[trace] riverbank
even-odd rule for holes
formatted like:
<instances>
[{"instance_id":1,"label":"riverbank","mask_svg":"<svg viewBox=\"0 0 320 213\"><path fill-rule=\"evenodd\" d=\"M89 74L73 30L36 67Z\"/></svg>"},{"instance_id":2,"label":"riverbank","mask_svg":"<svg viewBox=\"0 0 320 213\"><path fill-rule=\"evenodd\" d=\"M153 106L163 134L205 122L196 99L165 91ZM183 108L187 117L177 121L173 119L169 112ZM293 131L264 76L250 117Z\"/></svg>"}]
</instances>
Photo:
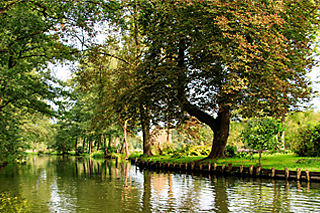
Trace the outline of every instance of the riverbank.
<instances>
[{"instance_id":1,"label":"riverbank","mask_svg":"<svg viewBox=\"0 0 320 213\"><path fill-rule=\"evenodd\" d=\"M320 181L320 172L314 171L320 169L317 166L320 162L319 158L305 158L297 157L291 154L279 154L271 156L264 156L263 161L269 161L268 166L261 167L256 163L252 163L257 161L257 155L251 161L250 165L243 158L241 162L237 159L223 159L212 161L214 160L201 160L204 158L196 157L191 161L192 158L167 159L163 156L159 157L155 156L151 157L139 157L130 158L131 162L141 168L159 169L172 170L176 172L182 172L180 171L219 174L225 174L247 176L263 177L277 179L293 179L298 181L302 180L307 181ZM281 165L286 166L280 170ZM296 168L292 169L294 165L298 165ZM311 171L305 168L315 169Z\"/></svg>"},{"instance_id":2,"label":"riverbank","mask_svg":"<svg viewBox=\"0 0 320 213\"><path fill-rule=\"evenodd\" d=\"M261 166L264 169L271 169L273 168L277 170L284 170L286 167L290 170L294 171L298 168L304 171L306 170L314 172L320 172L320 157L299 157L292 153L283 154L281 153L277 153L272 155L267 153L262 153ZM202 160L206 157L202 156L194 156L177 158L173 158L170 156L158 156L146 157L139 154L134 154L129 157L132 159L136 157L140 158L145 161L150 160L148 161L158 162L183 163L188 163L197 161ZM254 154L253 159L241 158L229 158L213 160L205 160L201 163L208 163L220 165L224 164L226 165L231 164L234 166L241 166L248 167L252 165L257 168L258 164L258 154Z\"/></svg>"}]
</instances>

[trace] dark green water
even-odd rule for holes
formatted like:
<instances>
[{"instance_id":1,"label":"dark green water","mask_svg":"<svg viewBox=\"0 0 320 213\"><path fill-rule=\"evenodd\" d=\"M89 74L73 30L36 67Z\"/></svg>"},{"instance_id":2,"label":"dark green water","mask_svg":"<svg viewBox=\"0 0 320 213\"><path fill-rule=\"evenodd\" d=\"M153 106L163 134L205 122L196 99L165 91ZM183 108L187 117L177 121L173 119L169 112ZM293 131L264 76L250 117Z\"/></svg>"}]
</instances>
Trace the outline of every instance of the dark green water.
<instances>
[{"instance_id":1,"label":"dark green water","mask_svg":"<svg viewBox=\"0 0 320 213\"><path fill-rule=\"evenodd\" d=\"M320 183L315 183L278 181L262 179L200 175L194 174L185 174L150 171L142 171L128 163L117 163L113 161L101 161L70 157L37 157L28 157L26 165L10 165L0 170L0 191L2 192L10 190L12 196L19 200L23 199L27 200L29 212L300 212L320 212Z\"/></svg>"}]
</instances>

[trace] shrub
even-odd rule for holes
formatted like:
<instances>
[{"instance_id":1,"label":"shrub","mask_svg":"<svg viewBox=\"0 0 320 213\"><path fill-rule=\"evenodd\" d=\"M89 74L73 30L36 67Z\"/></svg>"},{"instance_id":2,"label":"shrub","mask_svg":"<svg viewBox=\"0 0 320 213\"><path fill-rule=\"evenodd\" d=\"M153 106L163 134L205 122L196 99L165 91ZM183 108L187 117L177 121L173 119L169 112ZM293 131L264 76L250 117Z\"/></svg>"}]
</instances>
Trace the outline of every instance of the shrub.
<instances>
[{"instance_id":1,"label":"shrub","mask_svg":"<svg viewBox=\"0 0 320 213\"><path fill-rule=\"evenodd\" d=\"M300 130L298 134L298 139L294 146L293 151L300 156L313 157L319 157L320 155L320 124L319 124L315 126L310 126L310 125Z\"/></svg>"},{"instance_id":2,"label":"shrub","mask_svg":"<svg viewBox=\"0 0 320 213\"><path fill-rule=\"evenodd\" d=\"M273 118L266 117L260 119L256 118L254 119L248 120L247 124L247 128L242 131L241 136L242 140L248 144L252 149L257 150L258 150L259 154L259 166L261 166L261 154L263 150L274 150L278 148L278 142L275 138L275 136L283 130L281 123Z\"/></svg>"},{"instance_id":3,"label":"shrub","mask_svg":"<svg viewBox=\"0 0 320 213\"><path fill-rule=\"evenodd\" d=\"M226 154L226 156L230 157L232 158L237 156L237 147L229 145L227 145L225 150Z\"/></svg>"},{"instance_id":4,"label":"shrub","mask_svg":"<svg viewBox=\"0 0 320 213\"><path fill-rule=\"evenodd\" d=\"M84 147L82 146L78 146L76 150L76 152L79 156L80 155L84 153Z\"/></svg>"},{"instance_id":5,"label":"shrub","mask_svg":"<svg viewBox=\"0 0 320 213\"><path fill-rule=\"evenodd\" d=\"M102 151L98 151L100 152L96 152L91 155L92 158L104 158L105 156L104 157L104 152Z\"/></svg>"},{"instance_id":6,"label":"shrub","mask_svg":"<svg viewBox=\"0 0 320 213\"><path fill-rule=\"evenodd\" d=\"M170 150L166 150L162 153L165 155L170 155L175 158L191 156L208 156L211 150L211 146L207 145L202 146L190 144L188 145L184 145L182 148L174 150L168 149Z\"/></svg>"}]
</instances>

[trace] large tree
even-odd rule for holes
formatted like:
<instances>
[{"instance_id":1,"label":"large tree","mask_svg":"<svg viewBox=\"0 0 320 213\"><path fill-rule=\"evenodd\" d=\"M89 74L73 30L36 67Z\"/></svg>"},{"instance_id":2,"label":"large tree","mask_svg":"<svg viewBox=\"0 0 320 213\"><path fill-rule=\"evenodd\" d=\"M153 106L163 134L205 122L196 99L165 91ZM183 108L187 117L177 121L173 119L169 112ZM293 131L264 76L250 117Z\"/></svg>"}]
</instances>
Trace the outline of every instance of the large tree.
<instances>
[{"instance_id":1,"label":"large tree","mask_svg":"<svg viewBox=\"0 0 320 213\"><path fill-rule=\"evenodd\" d=\"M32 114L38 112L53 116L54 114L48 101L55 101L56 97L62 94L62 90L58 87L58 82L47 67L49 63L54 63L69 60L74 60L81 49L75 45L76 39L83 46L91 43L87 41L97 33L94 27L97 22L115 20L118 16L118 5L117 1L112 1L106 2L98 0L92 0L88 1L84 0L77 1L61 0L8 0L0 2L0 73L0 119L1 133L0 137L1 143L6 143L11 140L14 143L19 140L18 133L20 122L19 112ZM13 145L13 150L18 149L20 146Z\"/></svg>"},{"instance_id":2,"label":"large tree","mask_svg":"<svg viewBox=\"0 0 320 213\"><path fill-rule=\"evenodd\" d=\"M178 110L171 114L171 118L181 118L180 113L187 112L209 126L214 133L211 153L207 158L217 158L224 157L224 152L227 141L232 110L241 109L242 116L253 116L266 113L273 116L278 116L304 102L309 100L311 92L310 83L306 75L315 62L311 59L312 51L312 37L318 27L319 1L299 1L295 0L273 1L254 0L232 1L183 0L167 1L153 0L155 1L139 1L139 17L137 21L142 30L147 50L144 55L140 70L145 70L141 77L149 94L157 94L150 106L159 104L159 99L163 101L162 108L169 106Z\"/></svg>"}]
</instances>

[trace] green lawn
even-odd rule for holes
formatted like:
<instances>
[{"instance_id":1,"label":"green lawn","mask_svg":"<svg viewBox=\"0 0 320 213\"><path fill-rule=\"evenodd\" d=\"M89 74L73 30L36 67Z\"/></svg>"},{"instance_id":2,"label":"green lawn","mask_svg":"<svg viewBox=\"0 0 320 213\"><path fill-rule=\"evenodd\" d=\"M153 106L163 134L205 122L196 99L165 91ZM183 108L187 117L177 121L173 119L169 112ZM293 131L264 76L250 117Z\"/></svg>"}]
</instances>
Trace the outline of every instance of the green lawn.
<instances>
[{"instance_id":1,"label":"green lawn","mask_svg":"<svg viewBox=\"0 0 320 213\"><path fill-rule=\"evenodd\" d=\"M264 154L263 152L261 162L262 168L269 169L274 168L278 170L281 170L287 167L294 172L297 168L301 168L302 171L306 170L314 172L320 172L320 157L298 157L291 153L289 154L279 154L281 153L270 155L272 154ZM253 160L242 158L229 158L214 160L210 160L211 163L216 163L219 165L232 163L234 167L242 165L246 167L250 165L258 166L258 156L256 153L253 157ZM152 157L141 157L146 160L149 159L154 161L171 162L178 162L176 163L183 162L190 162L200 160L206 157L194 157L172 158L169 156L154 156ZM207 160L203 162L208 162ZM133 157L135 156L130 156Z\"/></svg>"}]
</instances>

